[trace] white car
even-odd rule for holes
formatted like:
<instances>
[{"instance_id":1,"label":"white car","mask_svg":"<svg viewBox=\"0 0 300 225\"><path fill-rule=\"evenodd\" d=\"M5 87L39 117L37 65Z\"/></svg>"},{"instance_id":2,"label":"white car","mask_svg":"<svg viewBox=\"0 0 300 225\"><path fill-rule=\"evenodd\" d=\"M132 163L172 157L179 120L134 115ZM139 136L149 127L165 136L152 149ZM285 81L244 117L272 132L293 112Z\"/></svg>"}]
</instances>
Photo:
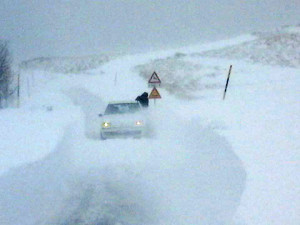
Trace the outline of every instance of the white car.
<instances>
[{"instance_id":1,"label":"white car","mask_svg":"<svg viewBox=\"0 0 300 225\"><path fill-rule=\"evenodd\" d=\"M107 106L103 116L101 113L102 121L101 127L100 134L101 139L113 138L124 137L131 137L140 138L145 135L146 131L146 118L144 112L143 114L144 110L139 102L133 101L125 101L121 102L110 102Z\"/></svg>"}]
</instances>

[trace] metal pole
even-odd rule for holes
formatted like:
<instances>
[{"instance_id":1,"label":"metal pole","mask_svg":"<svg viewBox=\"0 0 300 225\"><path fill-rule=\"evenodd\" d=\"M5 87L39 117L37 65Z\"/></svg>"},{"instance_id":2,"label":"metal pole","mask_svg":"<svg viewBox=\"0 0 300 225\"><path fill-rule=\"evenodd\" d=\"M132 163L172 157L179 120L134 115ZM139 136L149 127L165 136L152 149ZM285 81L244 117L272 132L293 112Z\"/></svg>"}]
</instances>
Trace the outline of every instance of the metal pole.
<instances>
[{"instance_id":1,"label":"metal pole","mask_svg":"<svg viewBox=\"0 0 300 225\"><path fill-rule=\"evenodd\" d=\"M223 100L225 100L225 98L226 94L229 81L232 68L232 65L230 65L230 66L227 79L224 92L223 96Z\"/></svg>"}]
</instances>

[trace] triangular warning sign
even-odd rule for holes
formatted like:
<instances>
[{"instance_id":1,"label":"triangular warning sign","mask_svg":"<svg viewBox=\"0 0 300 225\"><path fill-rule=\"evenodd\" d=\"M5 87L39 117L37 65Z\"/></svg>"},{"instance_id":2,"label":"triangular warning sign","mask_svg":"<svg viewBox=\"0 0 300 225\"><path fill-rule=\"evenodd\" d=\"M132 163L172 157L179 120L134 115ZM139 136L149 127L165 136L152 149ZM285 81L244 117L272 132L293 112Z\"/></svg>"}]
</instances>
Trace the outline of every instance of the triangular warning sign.
<instances>
[{"instance_id":1,"label":"triangular warning sign","mask_svg":"<svg viewBox=\"0 0 300 225\"><path fill-rule=\"evenodd\" d=\"M152 99L160 99L161 97L157 89L154 87L151 92L149 97L147 98Z\"/></svg>"},{"instance_id":2,"label":"triangular warning sign","mask_svg":"<svg viewBox=\"0 0 300 225\"><path fill-rule=\"evenodd\" d=\"M150 78L148 82L150 84L160 84L161 82L161 81L156 72L154 72Z\"/></svg>"}]
</instances>

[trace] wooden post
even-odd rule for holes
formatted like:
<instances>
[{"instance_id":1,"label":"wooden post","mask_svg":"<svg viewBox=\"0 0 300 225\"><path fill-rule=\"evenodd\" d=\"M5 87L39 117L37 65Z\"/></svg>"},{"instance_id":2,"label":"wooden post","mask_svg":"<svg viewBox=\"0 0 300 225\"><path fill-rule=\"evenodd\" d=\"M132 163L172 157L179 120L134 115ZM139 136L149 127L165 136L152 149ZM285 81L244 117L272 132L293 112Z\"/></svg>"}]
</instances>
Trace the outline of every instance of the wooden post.
<instances>
[{"instance_id":1,"label":"wooden post","mask_svg":"<svg viewBox=\"0 0 300 225\"><path fill-rule=\"evenodd\" d=\"M35 77L33 73L31 73L31 87L35 87Z\"/></svg>"},{"instance_id":2,"label":"wooden post","mask_svg":"<svg viewBox=\"0 0 300 225\"><path fill-rule=\"evenodd\" d=\"M117 84L117 74L116 72L114 82L114 86L118 85Z\"/></svg>"},{"instance_id":3,"label":"wooden post","mask_svg":"<svg viewBox=\"0 0 300 225\"><path fill-rule=\"evenodd\" d=\"M27 83L27 91L28 97L29 99L31 95L30 94L30 85L28 76L26 77Z\"/></svg>"},{"instance_id":4,"label":"wooden post","mask_svg":"<svg viewBox=\"0 0 300 225\"><path fill-rule=\"evenodd\" d=\"M18 85L17 90L17 106L19 109L20 105L20 72L18 72L18 76L17 85Z\"/></svg>"},{"instance_id":5,"label":"wooden post","mask_svg":"<svg viewBox=\"0 0 300 225\"><path fill-rule=\"evenodd\" d=\"M230 65L230 66L227 79L224 92L223 96L223 100L225 100L225 98L226 94L229 81L232 68L232 65Z\"/></svg>"}]
</instances>

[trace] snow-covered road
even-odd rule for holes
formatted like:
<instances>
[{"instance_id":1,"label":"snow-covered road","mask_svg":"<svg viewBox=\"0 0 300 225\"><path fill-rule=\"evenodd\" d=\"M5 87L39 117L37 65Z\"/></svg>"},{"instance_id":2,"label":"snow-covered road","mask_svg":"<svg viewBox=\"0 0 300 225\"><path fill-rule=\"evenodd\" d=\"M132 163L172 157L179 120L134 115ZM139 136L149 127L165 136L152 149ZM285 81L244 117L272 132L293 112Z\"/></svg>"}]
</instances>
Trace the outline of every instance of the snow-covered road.
<instances>
[{"instance_id":1,"label":"snow-covered road","mask_svg":"<svg viewBox=\"0 0 300 225\"><path fill-rule=\"evenodd\" d=\"M194 100L179 98L180 92L175 90L171 92L163 87L159 89L162 97L155 105L151 101L148 113L155 131L153 137L138 140L128 139L99 141L99 119L97 115L103 111L107 102L112 100L133 99L144 91L152 91L147 86L147 80L140 76L134 67L167 57L173 57L177 51L127 56L106 63L101 68L78 74L55 74L33 71L22 71L24 85L31 77L31 88L24 86L21 109L9 109L1 112L1 124L2 138L0 146L0 224L15 225L51 224L64 225L78 224L125 225L187 225L194 224L209 225L236 224L241 225L289 224L294 225L298 219L299 165L299 119L300 112L298 99L299 87L299 69L252 65L241 61L188 56L183 60L195 64L200 62L210 68L224 69L224 76L218 75L202 79L201 69L185 79L203 81L202 89L191 91L202 97ZM227 68L230 63L234 65L226 101L222 101L222 88L217 85L225 83ZM206 50L208 46L182 49L185 54ZM234 44L237 40L210 45L214 47ZM164 77L178 82L179 77L171 73ZM205 84L214 84L213 88L206 88ZM241 38L241 42L253 37Z\"/></svg>"}]
</instances>

